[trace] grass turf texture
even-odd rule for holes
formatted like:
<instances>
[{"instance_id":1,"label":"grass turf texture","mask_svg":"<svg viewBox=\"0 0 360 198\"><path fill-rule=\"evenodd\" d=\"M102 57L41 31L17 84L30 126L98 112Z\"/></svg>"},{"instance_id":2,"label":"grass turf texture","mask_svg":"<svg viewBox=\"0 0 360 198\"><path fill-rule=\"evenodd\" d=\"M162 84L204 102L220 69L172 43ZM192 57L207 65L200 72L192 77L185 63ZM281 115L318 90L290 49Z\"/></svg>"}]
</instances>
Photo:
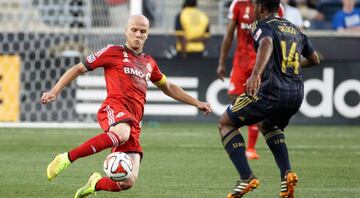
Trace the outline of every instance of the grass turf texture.
<instances>
[{"instance_id":1,"label":"grass turf texture","mask_svg":"<svg viewBox=\"0 0 360 198\"><path fill-rule=\"evenodd\" d=\"M238 177L236 172L221 145L215 124L203 124L187 123L167 124L161 123L155 128L145 123L143 127L142 140L145 155L141 165L139 178L137 183L131 190L118 193L98 192L97 197L156 198L174 197L179 198L224 198L234 185ZM55 154L66 151L102 131L94 129L32 129L0 128L0 197L12 198L17 197L72 197L78 188L85 184L92 171L97 171L104 175L102 168L103 161L109 150L104 151L90 157L78 160L51 182L47 181L46 174L46 167ZM360 134L359 127L299 126L289 126L286 132L287 141L293 168L298 174L300 178L296 191L296 197L309 198L320 198L358 197L360 193L360 184L359 180L360 170ZM277 197L280 189L279 172L264 140L260 134L258 141L257 149L262 159L250 162L254 172L261 182L260 188L244 197L255 198L262 198ZM246 128L242 128L242 134L247 137Z\"/></svg>"}]
</instances>

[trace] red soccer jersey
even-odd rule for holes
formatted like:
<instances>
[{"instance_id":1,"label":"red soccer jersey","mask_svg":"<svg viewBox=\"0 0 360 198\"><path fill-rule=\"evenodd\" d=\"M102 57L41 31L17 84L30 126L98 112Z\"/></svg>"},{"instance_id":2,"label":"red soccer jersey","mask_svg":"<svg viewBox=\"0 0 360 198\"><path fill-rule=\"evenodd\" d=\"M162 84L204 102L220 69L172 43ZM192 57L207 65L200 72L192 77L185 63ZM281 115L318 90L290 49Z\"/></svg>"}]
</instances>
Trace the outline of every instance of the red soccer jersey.
<instances>
[{"instance_id":1,"label":"red soccer jersey","mask_svg":"<svg viewBox=\"0 0 360 198\"><path fill-rule=\"evenodd\" d=\"M256 53L254 47L254 42L253 38L251 34L251 29L252 25L255 20L253 3L249 0L233 0L233 1L229 9L229 13L228 18L232 20L236 21L237 27L237 45L233 60L233 66L238 67L252 67L255 63L256 57ZM278 16L281 17L283 16L283 9L281 3L278 12Z\"/></svg>"},{"instance_id":2,"label":"red soccer jersey","mask_svg":"<svg viewBox=\"0 0 360 198\"><path fill-rule=\"evenodd\" d=\"M108 46L95 53L88 56L84 62L84 64L89 71L99 67L103 67L106 84L107 93L107 97L103 103L102 107L109 104L120 104L126 107L128 112L130 112L137 123L143 118L144 106L146 99L147 86L150 81L157 85L158 85L164 82L166 78L162 73L154 59L149 55L141 53L142 54L137 54L129 49L125 46L108 45Z\"/></svg>"},{"instance_id":3,"label":"red soccer jersey","mask_svg":"<svg viewBox=\"0 0 360 198\"><path fill-rule=\"evenodd\" d=\"M233 60L233 67L253 67L254 63L255 63L256 55L254 47L254 42L253 38L251 34L251 28L252 24L255 20L254 9L253 5L250 0L234 0L231 5L229 9L229 13L228 18L235 21L237 25L237 44L236 49Z\"/></svg>"}]
</instances>

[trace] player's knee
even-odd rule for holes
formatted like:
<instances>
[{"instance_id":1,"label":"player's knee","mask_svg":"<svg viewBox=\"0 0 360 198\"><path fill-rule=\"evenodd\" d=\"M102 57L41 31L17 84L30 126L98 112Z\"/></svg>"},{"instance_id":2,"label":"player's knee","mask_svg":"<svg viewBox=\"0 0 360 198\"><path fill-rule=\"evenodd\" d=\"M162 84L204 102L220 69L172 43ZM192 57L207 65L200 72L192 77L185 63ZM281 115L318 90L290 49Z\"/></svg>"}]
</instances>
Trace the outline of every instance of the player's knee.
<instances>
[{"instance_id":1,"label":"player's knee","mask_svg":"<svg viewBox=\"0 0 360 198\"><path fill-rule=\"evenodd\" d=\"M221 116L218 122L218 130L221 131L225 126L226 128L226 118L223 117L225 116Z\"/></svg>"},{"instance_id":2,"label":"player's knee","mask_svg":"<svg viewBox=\"0 0 360 198\"><path fill-rule=\"evenodd\" d=\"M110 128L109 130L115 133L116 133L120 140L120 144L122 144L129 140L131 128L129 124L125 123L120 123L116 125L111 127Z\"/></svg>"},{"instance_id":3,"label":"player's knee","mask_svg":"<svg viewBox=\"0 0 360 198\"><path fill-rule=\"evenodd\" d=\"M220 118L218 122L218 129L221 136L221 137L225 136L228 132L233 130L234 128L233 124L225 112Z\"/></svg>"},{"instance_id":4,"label":"player's knee","mask_svg":"<svg viewBox=\"0 0 360 198\"><path fill-rule=\"evenodd\" d=\"M137 178L135 176L131 176L129 179L123 182L122 181L120 185L122 189L123 190L127 190L134 186L135 183Z\"/></svg>"},{"instance_id":5,"label":"player's knee","mask_svg":"<svg viewBox=\"0 0 360 198\"><path fill-rule=\"evenodd\" d=\"M257 124L259 125L257 125L259 130L263 135L264 136L268 134L270 132L274 131L278 129L274 124L264 121L261 122Z\"/></svg>"},{"instance_id":6,"label":"player's knee","mask_svg":"<svg viewBox=\"0 0 360 198\"><path fill-rule=\"evenodd\" d=\"M124 144L127 140L128 141L130 133L125 133L121 131L120 132L115 130L112 131L117 134L120 140L120 144Z\"/></svg>"}]
</instances>

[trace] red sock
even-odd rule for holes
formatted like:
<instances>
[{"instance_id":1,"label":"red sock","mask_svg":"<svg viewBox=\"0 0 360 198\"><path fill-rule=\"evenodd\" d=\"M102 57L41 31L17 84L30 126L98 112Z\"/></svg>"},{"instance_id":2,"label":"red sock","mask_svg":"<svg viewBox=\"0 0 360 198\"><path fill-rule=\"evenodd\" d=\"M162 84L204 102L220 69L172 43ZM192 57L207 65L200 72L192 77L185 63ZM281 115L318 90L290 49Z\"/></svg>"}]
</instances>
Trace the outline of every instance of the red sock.
<instances>
[{"instance_id":1,"label":"red sock","mask_svg":"<svg viewBox=\"0 0 360 198\"><path fill-rule=\"evenodd\" d=\"M102 177L97 183L95 187L95 190L98 191L102 190L116 192L121 191L122 189L119 183L114 181L107 177Z\"/></svg>"},{"instance_id":2,"label":"red sock","mask_svg":"<svg viewBox=\"0 0 360 198\"><path fill-rule=\"evenodd\" d=\"M257 127L255 123L254 125L248 126L248 144L247 149L250 150L254 150L255 148L256 143L258 136L259 132Z\"/></svg>"},{"instance_id":3,"label":"red sock","mask_svg":"<svg viewBox=\"0 0 360 198\"><path fill-rule=\"evenodd\" d=\"M76 148L70 151L69 154L69 158L71 162L72 162L80 158L88 156L94 154L103 150L110 147L117 147L119 144L120 140L116 133L110 131L110 132L106 133L102 133L88 140Z\"/></svg>"}]
</instances>

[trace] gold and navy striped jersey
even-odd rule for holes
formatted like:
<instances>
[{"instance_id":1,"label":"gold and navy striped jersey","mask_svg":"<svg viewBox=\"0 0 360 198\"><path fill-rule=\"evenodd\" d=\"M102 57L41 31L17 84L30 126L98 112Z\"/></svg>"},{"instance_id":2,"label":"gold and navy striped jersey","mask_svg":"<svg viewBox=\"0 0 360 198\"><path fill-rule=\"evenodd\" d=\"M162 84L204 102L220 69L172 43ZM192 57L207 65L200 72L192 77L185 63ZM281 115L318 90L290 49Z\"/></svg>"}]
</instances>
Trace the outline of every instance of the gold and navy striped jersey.
<instances>
[{"instance_id":1,"label":"gold and navy striped jersey","mask_svg":"<svg viewBox=\"0 0 360 198\"><path fill-rule=\"evenodd\" d=\"M301 54L305 57L310 56L315 50L311 43L308 39L307 36L302 33L298 27L285 19L281 18L270 17L255 22L253 28L253 35L255 44L255 48L257 51L261 39L265 37L271 37L273 41L273 52L263 72L261 88L259 92L259 96L267 98L271 100L279 100L283 97L295 94L301 94L293 97L302 97L303 91L303 82L301 74L300 59Z\"/></svg>"}]
</instances>

